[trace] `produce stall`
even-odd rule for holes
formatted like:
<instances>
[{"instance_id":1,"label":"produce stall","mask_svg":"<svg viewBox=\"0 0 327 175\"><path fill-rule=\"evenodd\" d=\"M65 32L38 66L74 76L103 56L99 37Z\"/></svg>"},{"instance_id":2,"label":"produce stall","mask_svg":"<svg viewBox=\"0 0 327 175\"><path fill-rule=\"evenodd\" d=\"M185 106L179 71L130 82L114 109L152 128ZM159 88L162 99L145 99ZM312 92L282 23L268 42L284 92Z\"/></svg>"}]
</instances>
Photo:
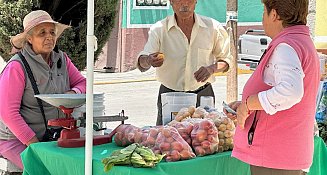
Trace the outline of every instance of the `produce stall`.
<instances>
[{"instance_id":1,"label":"produce stall","mask_svg":"<svg viewBox=\"0 0 327 175\"><path fill-rule=\"evenodd\" d=\"M93 175L103 175L107 174L114 175L122 174L127 175L179 175L206 174L229 175L248 175L250 174L248 165L230 156L231 152L229 151L201 157L197 157L193 159L174 162L168 162L162 161L153 168L135 168L127 166L115 166L107 173L103 171L104 166L101 162L102 159L109 156L113 151L122 148L113 143L93 146ZM79 175L84 174L85 147L75 148L64 148L58 147L56 142L39 142L31 145L21 154L24 166L24 175L42 174L45 175L51 174L52 175ZM314 150L314 158L309 175L323 175L327 174L327 150L326 146L320 137L315 137L314 141L315 145Z\"/></svg>"}]
</instances>

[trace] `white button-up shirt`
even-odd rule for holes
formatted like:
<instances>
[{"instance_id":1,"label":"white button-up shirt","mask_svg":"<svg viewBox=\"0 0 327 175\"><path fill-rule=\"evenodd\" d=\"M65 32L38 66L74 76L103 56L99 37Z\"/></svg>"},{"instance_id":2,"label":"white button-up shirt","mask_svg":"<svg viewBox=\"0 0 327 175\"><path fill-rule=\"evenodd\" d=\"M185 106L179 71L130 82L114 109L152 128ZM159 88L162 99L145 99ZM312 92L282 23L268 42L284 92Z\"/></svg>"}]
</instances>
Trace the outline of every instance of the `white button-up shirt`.
<instances>
[{"instance_id":1,"label":"white button-up shirt","mask_svg":"<svg viewBox=\"0 0 327 175\"><path fill-rule=\"evenodd\" d=\"M230 60L230 54L229 37L226 31L219 22L211 18L205 17L195 14L195 23L192 29L190 43L185 35L178 26L174 15L166 17L165 19L158 22L150 27L148 40L143 50L138 57L142 55L148 55L156 52L160 52L164 54L165 58L162 66L156 68L157 80L167 87L177 91L193 91L204 85L207 82L198 82L194 77L194 73L202 66L208 66L214 64L219 60L223 60L229 64ZM211 83L215 81L215 77L213 75L206 81ZM144 70L137 65L142 72Z\"/></svg>"}]
</instances>

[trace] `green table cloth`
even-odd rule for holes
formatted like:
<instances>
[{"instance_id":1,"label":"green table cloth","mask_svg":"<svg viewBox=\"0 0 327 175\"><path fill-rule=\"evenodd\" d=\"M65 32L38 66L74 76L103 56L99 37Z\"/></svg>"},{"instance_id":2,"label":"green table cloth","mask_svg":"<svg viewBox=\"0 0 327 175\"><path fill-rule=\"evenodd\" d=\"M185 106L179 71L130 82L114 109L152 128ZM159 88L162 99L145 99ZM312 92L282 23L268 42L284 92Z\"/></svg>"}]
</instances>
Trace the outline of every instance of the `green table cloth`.
<instances>
[{"instance_id":1,"label":"green table cloth","mask_svg":"<svg viewBox=\"0 0 327 175\"><path fill-rule=\"evenodd\" d=\"M114 166L112 170L108 173L103 172L103 165L101 162L102 158L106 157L111 154L114 150L123 148L117 146L113 143L110 143L93 147L93 175L103 175L107 174L114 175L195 175L204 174L227 175L250 175L249 165L246 164L230 156L232 152L217 153L217 154L201 157L197 157L193 159L175 162L160 162L155 168L135 168L127 166ZM57 142L43 142L30 145L21 155L24 166L23 174L26 175L84 175L84 168L85 148L61 148L57 146ZM320 137L315 137L315 144L314 161L310 171L309 175L327 175L327 149L324 143Z\"/></svg>"}]
</instances>

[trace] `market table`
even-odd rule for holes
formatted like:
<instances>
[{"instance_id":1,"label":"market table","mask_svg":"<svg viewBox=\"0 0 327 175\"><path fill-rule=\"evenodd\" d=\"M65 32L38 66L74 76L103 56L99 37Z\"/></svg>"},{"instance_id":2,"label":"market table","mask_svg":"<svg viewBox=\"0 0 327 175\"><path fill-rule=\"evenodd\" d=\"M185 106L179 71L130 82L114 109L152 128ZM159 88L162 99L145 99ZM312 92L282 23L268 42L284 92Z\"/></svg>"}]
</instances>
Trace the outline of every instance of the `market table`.
<instances>
[{"instance_id":1,"label":"market table","mask_svg":"<svg viewBox=\"0 0 327 175\"><path fill-rule=\"evenodd\" d=\"M101 159L111 154L114 150L123 148L117 146L113 143L108 144L93 146L93 175L103 175L107 174L114 175L171 175L195 175L204 174L227 175L249 175L250 171L248 165L230 156L232 152L224 152L202 157L197 157L193 159L175 162L160 162L155 168L135 168L127 166L114 166L112 170L108 173L103 172L103 164L101 163ZM31 145L21 154L24 166L24 175L80 175L84 174L84 162L85 148L61 148L57 146L57 142L42 142ZM323 141L320 137L315 137L315 142L314 161L310 171L309 175L327 175L327 149Z\"/></svg>"}]
</instances>

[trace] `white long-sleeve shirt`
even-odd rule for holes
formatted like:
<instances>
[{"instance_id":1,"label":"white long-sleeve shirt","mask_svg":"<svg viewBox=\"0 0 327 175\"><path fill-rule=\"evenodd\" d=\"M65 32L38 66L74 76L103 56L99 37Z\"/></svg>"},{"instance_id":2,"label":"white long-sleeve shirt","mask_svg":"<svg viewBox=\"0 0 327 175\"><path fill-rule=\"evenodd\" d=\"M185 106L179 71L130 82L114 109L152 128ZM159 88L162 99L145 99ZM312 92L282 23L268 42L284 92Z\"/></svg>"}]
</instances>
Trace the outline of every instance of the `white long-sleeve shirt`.
<instances>
[{"instance_id":1,"label":"white long-sleeve shirt","mask_svg":"<svg viewBox=\"0 0 327 175\"><path fill-rule=\"evenodd\" d=\"M264 75L263 79L266 84L272 87L272 88L266 91L263 91L258 94L259 101L265 112L272 115L279 111L287 109L298 103L302 99L304 92L303 80L305 76L298 56L295 50L289 45L285 43L280 43L275 49L270 59L267 63L264 69Z\"/></svg>"}]
</instances>

